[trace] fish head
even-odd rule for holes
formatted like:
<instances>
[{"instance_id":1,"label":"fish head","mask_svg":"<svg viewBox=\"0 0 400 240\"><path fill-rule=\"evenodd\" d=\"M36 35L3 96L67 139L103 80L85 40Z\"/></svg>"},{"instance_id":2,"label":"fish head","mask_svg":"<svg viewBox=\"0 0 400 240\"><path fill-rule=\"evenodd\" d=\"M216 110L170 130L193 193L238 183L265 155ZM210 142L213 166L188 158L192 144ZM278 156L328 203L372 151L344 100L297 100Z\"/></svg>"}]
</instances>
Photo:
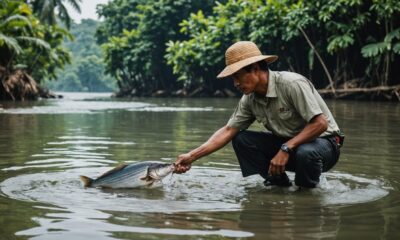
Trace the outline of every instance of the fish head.
<instances>
[{"instance_id":1,"label":"fish head","mask_svg":"<svg viewBox=\"0 0 400 240\"><path fill-rule=\"evenodd\" d=\"M148 169L148 177L155 180L160 180L169 174L173 172L175 168L173 164L153 163L155 164L150 165Z\"/></svg>"}]
</instances>

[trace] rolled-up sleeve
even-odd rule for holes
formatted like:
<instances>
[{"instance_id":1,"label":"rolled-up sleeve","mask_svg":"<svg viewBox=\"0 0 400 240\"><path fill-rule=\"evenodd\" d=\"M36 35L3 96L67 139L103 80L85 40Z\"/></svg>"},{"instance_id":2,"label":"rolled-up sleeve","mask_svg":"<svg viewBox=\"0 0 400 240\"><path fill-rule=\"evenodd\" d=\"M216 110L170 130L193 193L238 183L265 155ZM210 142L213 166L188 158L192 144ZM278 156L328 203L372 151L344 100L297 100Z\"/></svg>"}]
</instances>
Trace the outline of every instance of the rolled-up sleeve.
<instances>
[{"instance_id":1,"label":"rolled-up sleeve","mask_svg":"<svg viewBox=\"0 0 400 240\"><path fill-rule=\"evenodd\" d=\"M239 102L235 110L231 116L227 124L227 126L235 128L242 130L246 129L255 121L255 117L250 108L248 102L248 100L245 95L244 95Z\"/></svg>"}]
</instances>

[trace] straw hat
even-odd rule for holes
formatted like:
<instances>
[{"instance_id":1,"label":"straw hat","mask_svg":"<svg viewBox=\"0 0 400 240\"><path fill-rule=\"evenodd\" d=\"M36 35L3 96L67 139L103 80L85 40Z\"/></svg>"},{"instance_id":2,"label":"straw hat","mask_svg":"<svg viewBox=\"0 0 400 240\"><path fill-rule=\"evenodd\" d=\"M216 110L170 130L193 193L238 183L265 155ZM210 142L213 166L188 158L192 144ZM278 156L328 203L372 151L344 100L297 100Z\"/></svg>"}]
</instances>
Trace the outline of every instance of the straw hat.
<instances>
[{"instance_id":1,"label":"straw hat","mask_svg":"<svg viewBox=\"0 0 400 240\"><path fill-rule=\"evenodd\" d=\"M263 55L256 45L256 44L250 41L239 41L232 45L228 48L225 54L225 58L226 66L224 70L216 77L218 78L222 78L230 76L244 67L259 61L264 60L268 63L272 63L278 59L278 56L274 55Z\"/></svg>"}]
</instances>

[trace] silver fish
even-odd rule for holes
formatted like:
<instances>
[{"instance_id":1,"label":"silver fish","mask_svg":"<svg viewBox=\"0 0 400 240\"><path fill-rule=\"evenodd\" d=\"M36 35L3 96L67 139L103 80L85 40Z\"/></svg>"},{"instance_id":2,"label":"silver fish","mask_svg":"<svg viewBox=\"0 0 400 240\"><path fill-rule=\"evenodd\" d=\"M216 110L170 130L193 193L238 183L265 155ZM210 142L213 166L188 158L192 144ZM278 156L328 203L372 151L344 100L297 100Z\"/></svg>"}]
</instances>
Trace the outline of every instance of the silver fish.
<instances>
[{"instance_id":1,"label":"silver fish","mask_svg":"<svg viewBox=\"0 0 400 240\"><path fill-rule=\"evenodd\" d=\"M164 177L173 172L175 168L173 164L168 164L153 162L139 162L141 163L126 164L122 164L107 172L95 179L90 178L85 176L79 176L82 182L84 187L94 187L117 188L133 188L145 186L149 187L153 186L156 182L160 182Z\"/></svg>"}]
</instances>

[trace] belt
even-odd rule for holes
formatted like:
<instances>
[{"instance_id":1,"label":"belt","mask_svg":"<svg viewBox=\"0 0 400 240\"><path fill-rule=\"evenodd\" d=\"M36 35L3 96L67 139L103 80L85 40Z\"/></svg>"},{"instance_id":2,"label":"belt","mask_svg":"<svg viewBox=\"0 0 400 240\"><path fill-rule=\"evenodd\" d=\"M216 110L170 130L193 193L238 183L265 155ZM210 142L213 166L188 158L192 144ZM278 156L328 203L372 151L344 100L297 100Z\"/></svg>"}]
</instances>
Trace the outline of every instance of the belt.
<instances>
[{"instance_id":1,"label":"belt","mask_svg":"<svg viewBox=\"0 0 400 240\"><path fill-rule=\"evenodd\" d=\"M332 134L331 135L323 136L322 138L328 139L333 138L334 138L335 141L338 146L341 147L343 146L344 139L344 135Z\"/></svg>"}]
</instances>

